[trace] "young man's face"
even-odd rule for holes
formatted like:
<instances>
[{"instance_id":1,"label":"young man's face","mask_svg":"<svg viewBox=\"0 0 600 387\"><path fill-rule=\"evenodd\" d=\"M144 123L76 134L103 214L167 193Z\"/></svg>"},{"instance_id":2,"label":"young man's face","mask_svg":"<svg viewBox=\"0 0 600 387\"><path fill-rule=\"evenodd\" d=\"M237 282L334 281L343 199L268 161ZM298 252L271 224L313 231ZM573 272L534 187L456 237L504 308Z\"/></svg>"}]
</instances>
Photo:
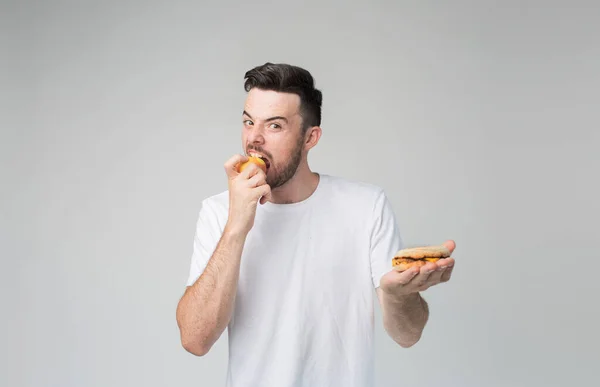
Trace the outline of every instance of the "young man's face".
<instances>
[{"instance_id":1,"label":"young man's face","mask_svg":"<svg viewBox=\"0 0 600 387\"><path fill-rule=\"evenodd\" d=\"M293 94L262 90L254 88L248 94L244 108L243 116L242 145L247 154L257 154L265 158L268 167L266 183L273 189L279 187L288 181L295 173L302 158L304 146L304 137L301 130L302 118L299 111L300 103L300 96Z\"/></svg>"}]
</instances>

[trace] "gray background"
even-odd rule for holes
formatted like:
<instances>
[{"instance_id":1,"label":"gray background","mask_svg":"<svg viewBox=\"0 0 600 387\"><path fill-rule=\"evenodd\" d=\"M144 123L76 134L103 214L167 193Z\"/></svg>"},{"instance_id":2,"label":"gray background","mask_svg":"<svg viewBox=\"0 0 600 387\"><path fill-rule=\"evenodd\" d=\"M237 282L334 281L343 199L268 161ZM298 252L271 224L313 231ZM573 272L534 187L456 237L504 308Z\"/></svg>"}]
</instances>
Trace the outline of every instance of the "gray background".
<instances>
[{"instance_id":1,"label":"gray background","mask_svg":"<svg viewBox=\"0 0 600 387\"><path fill-rule=\"evenodd\" d=\"M432 315L420 344L403 350L384 334L377 309L377 386L598 386L599 206L598 202L600 69L598 7L594 2L470 1L438 2L277 2L17 1L3 3L0 40L2 44L0 169L1 175L2 336L0 386L221 386L227 365L227 339L225 335L205 358L193 357L180 346L174 311L187 279L195 222L201 199L227 187L221 164L240 148L243 73L265 61L294 63L311 70L324 94L323 137L308 159L315 170L382 185L391 197L407 244L432 244L455 238L457 263L452 282L425 292Z\"/></svg>"}]
</instances>

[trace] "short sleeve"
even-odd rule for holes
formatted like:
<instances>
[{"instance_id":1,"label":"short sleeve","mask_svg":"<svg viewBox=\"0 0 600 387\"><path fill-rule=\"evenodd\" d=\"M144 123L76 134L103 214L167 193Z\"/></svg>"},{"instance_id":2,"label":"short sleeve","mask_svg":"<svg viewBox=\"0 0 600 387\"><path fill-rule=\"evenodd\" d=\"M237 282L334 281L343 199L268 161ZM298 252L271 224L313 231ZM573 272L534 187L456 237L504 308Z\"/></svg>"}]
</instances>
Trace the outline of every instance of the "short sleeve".
<instances>
[{"instance_id":1,"label":"short sleeve","mask_svg":"<svg viewBox=\"0 0 600 387\"><path fill-rule=\"evenodd\" d=\"M381 278L392 269L392 259L396 252L402 248L403 244L397 220L390 202L384 191L380 191L376 199L371 223L370 224L370 258L371 272L374 288L379 287Z\"/></svg>"},{"instance_id":2,"label":"short sleeve","mask_svg":"<svg viewBox=\"0 0 600 387\"><path fill-rule=\"evenodd\" d=\"M217 214L214 207L204 200L198 215L193 243L193 248L189 273L187 282L187 286L191 286L200 276L206 267L221 237L221 230Z\"/></svg>"}]
</instances>

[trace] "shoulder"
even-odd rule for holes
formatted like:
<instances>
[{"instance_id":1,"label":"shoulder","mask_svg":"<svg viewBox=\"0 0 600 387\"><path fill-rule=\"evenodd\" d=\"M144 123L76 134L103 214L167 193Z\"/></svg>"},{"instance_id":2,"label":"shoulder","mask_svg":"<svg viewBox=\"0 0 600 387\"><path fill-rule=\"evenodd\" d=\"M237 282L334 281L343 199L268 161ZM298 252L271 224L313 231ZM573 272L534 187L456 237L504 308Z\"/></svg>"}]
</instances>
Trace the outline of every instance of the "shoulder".
<instances>
[{"instance_id":1,"label":"shoulder","mask_svg":"<svg viewBox=\"0 0 600 387\"><path fill-rule=\"evenodd\" d=\"M227 190L220 192L204 198L201 202L200 209L199 209L201 213L209 213L216 217L220 217L227 216L228 212L229 204L229 193Z\"/></svg>"},{"instance_id":2,"label":"shoulder","mask_svg":"<svg viewBox=\"0 0 600 387\"><path fill-rule=\"evenodd\" d=\"M372 183L336 176L326 175L324 176L327 195L322 195L328 197L327 202L334 207L343 209L345 211L351 208L353 216L358 216L361 214L367 218L371 217L373 213L381 211L382 208L387 208L389 201L384 189L382 187Z\"/></svg>"},{"instance_id":3,"label":"shoulder","mask_svg":"<svg viewBox=\"0 0 600 387\"><path fill-rule=\"evenodd\" d=\"M383 187L373 183L336 176L325 175L325 184L327 194L322 196L327 198L325 202L328 213L340 214L341 217L351 223L360 223L369 230L382 222L395 218L395 214L391 201L388 196Z\"/></svg>"},{"instance_id":4,"label":"shoulder","mask_svg":"<svg viewBox=\"0 0 600 387\"><path fill-rule=\"evenodd\" d=\"M370 201L375 201L386 194L385 193L383 188L375 184L371 183L347 178L339 176L327 175L323 175L331 194L347 200Z\"/></svg>"}]
</instances>

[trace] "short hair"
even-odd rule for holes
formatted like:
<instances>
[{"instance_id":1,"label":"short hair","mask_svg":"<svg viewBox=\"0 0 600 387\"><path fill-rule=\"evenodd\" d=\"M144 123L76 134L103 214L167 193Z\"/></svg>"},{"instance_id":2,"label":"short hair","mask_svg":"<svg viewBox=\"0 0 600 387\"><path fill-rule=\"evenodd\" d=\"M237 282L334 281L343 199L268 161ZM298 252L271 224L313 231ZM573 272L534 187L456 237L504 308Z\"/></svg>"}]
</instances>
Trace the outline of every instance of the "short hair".
<instances>
[{"instance_id":1,"label":"short hair","mask_svg":"<svg viewBox=\"0 0 600 387\"><path fill-rule=\"evenodd\" d=\"M244 88L247 93L253 88L296 94L300 97L300 113L302 117L304 131L313 126L320 126L321 120L322 92L315 88L313 76L306 70L297 66L286 64L275 64L268 62L263 65L258 66L246 72L244 77L245 79Z\"/></svg>"}]
</instances>

